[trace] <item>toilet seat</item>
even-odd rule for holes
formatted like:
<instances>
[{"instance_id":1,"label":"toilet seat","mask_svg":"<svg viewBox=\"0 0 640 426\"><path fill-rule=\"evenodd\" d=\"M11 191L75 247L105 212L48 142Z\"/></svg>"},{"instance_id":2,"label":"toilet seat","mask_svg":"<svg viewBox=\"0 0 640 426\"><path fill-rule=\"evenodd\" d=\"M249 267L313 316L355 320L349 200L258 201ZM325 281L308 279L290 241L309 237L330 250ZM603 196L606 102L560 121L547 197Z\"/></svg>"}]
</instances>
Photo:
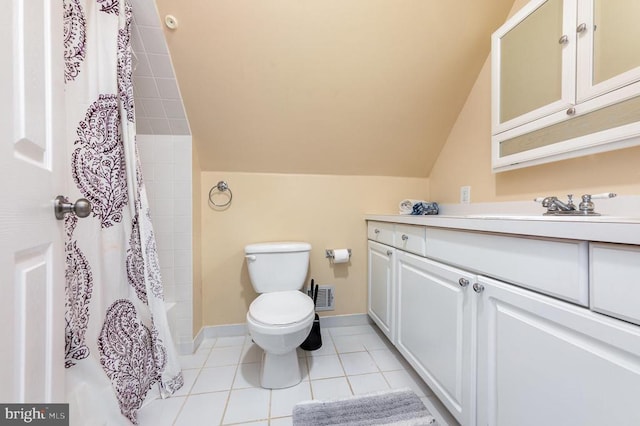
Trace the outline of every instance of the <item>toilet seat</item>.
<instances>
[{"instance_id":1,"label":"toilet seat","mask_svg":"<svg viewBox=\"0 0 640 426\"><path fill-rule=\"evenodd\" d=\"M283 328L287 328L301 323L306 324L310 316L314 317L314 305L311 298L296 290L291 291L287 291L267 293L262 294L251 303L247 317L251 319L253 323L256 323L264 327Z\"/></svg>"}]
</instances>

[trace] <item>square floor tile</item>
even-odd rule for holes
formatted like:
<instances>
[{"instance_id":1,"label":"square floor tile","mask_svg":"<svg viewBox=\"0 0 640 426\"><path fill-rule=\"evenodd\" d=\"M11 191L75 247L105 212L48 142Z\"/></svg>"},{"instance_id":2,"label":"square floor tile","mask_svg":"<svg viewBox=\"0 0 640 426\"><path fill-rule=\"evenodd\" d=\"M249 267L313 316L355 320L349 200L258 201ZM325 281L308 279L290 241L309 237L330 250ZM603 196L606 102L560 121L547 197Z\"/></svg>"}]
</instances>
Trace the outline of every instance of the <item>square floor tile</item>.
<instances>
[{"instance_id":1,"label":"square floor tile","mask_svg":"<svg viewBox=\"0 0 640 426\"><path fill-rule=\"evenodd\" d=\"M313 400L318 400L325 401L352 396L351 389L347 381L346 377L337 377L339 378L334 378L318 380L312 380L311 383Z\"/></svg>"},{"instance_id":2,"label":"square floor tile","mask_svg":"<svg viewBox=\"0 0 640 426\"><path fill-rule=\"evenodd\" d=\"M355 395L359 395L364 394L386 390L390 389L389 385L381 373L371 373L373 374L368 374L352 376L348 376L348 381L350 382L352 390Z\"/></svg>"},{"instance_id":3,"label":"square floor tile","mask_svg":"<svg viewBox=\"0 0 640 426\"><path fill-rule=\"evenodd\" d=\"M408 368L409 366L399 353L395 350L387 349L376 349L369 352L378 367L382 371L387 371L400 370Z\"/></svg>"},{"instance_id":4,"label":"square floor tile","mask_svg":"<svg viewBox=\"0 0 640 426\"><path fill-rule=\"evenodd\" d=\"M197 378L192 388L191 392L192 394L227 390L231 389L237 367L236 364L232 366L227 366L207 368L203 368Z\"/></svg>"},{"instance_id":5,"label":"square floor tile","mask_svg":"<svg viewBox=\"0 0 640 426\"><path fill-rule=\"evenodd\" d=\"M293 425L292 421L292 417L285 417L281 418L271 418L270 421L270 426L291 426Z\"/></svg>"},{"instance_id":6,"label":"square floor tile","mask_svg":"<svg viewBox=\"0 0 640 426\"><path fill-rule=\"evenodd\" d=\"M235 389L247 388L256 387L256 388L260 387L260 371L261 363L245 363L239 365L232 388Z\"/></svg>"},{"instance_id":7,"label":"square floor tile","mask_svg":"<svg viewBox=\"0 0 640 426\"><path fill-rule=\"evenodd\" d=\"M422 397L420 398L427 409L436 419L440 426L459 426L459 424L442 403L435 395L430 397Z\"/></svg>"},{"instance_id":8,"label":"square floor tile","mask_svg":"<svg viewBox=\"0 0 640 426\"><path fill-rule=\"evenodd\" d=\"M309 376L311 380L334 377L343 376L345 374L339 359L337 355L326 355L328 356L307 357L307 361L309 365Z\"/></svg>"},{"instance_id":9,"label":"square floor tile","mask_svg":"<svg viewBox=\"0 0 640 426\"><path fill-rule=\"evenodd\" d=\"M209 352L197 352L193 354L187 355L183 355L179 356L180 365L182 369L199 369L203 366L207 359Z\"/></svg>"},{"instance_id":10,"label":"square floor tile","mask_svg":"<svg viewBox=\"0 0 640 426\"><path fill-rule=\"evenodd\" d=\"M270 417L280 417L291 416L293 407L299 402L304 401L311 400L311 391L310 384L308 381L304 381L295 386L283 389L273 389L271 395L271 404Z\"/></svg>"},{"instance_id":11,"label":"square floor tile","mask_svg":"<svg viewBox=\"0 0 640 426\"><path fill-rule=\"evenodd\" d=\"M244 346L240 358L240 363L251 363L260 362L262 357L263 351L259 346L254 343L250 343Z\"/></svg>"},{"instance_id":12,"label":"square floor tile","mask_svg":"<svg viewBox=\"0 0 640 426\"><path fill-rule=\"evenodd\" d=\"M175 422L175 426L191 426L203 424L205 418L207 424L220 424L228 398L229 392L214 392L195 395L190 395L185 402Z\"/></svg>"},{"instance_id":13,"label":"square floor tile","mask_svg":"<svg viewBox=\"0 0 640 426\"><path fill-rule=\"evenodd\" d=\"M392 389L407 388L407 387L413 390L419 397L432 396L433 394L426 384L419 378L415 372L406 370L399 370L395 371L383 372L383 374Z\"/></svg>"},{"instance_id":14,"label":"square floor tile","mask_svg":"<svg viewBox=\"0 0 640 426\"><path fill-rule=\"evenodd\" d=\"M186 397L179 397L174 396L164 399L157 399L142 407L138 412L138 422L140 426L171 426L176 418L186 399Z\"/></svg>"},{"instance_id":15,"label":"square floor tile","mask_svg":"<svg viewBox=\"0 0 640 426\"><path fill-rule=\"evenodd\" d=\"M235 365L239 363L242 352L242 346L221 347L219 348L214 346L209 355L208 359L206 360L205 367L211 367L229 365Z\"/></svg>"},{"instance_id":16,"label":"square floor tile","mask_svg":"<svg viewBox=\"0 0 640 426\"><path fill-rule=\"evenodd\" d=\"M368 352L354 352L350 353L340 354L340 358L345 372L348 375L354 375L361 374L378 372L379 370L373 359Z\"/></svg>"},{"instance_id":17,"label":"square floor tile","mask_svg":"<svg viewBox=\"0 0 640 426\"><path fill-rule=\"evenodd\" d=\"M329 333L321 332L322 343L321 347L315 350L311 351L305 351L305 356L315 356L334 355L336 354L336 350L332 339Z\"/></svg>"},{"instance_id":18,"label":"square floor tile","mask_svg":"<svg viewBox=\"0 0 640 426\"><path fill-rule=\"evenodd\" d=\"M228 405L223 420L223 424L248 422L268 419L269 415L270 394L270 390L259 388L243 389L233 390L230 392Z\"/></svg>"},{"instance_id":19,"label":"square floor tile","mask_svg":"<svg viewBox=\"0 0 640 426\"><path fill-rule=\"evenodd\" d=\"M360 341L365 347L368 351L379 349L391 348L393 347L386 337L382 336L375 332L372 332L358 336Z\"/></svg>"},{"instance_id":20,"label":"square floor tile","mask_svg":"<svg viewBox=\"0 0 640 426\"><path fill-rule=\"evenodd\" d=\"M193 369L186 369L182 371L184 382L183 386L177 391L171 397L181 396L185 396L189 394L198 375L201 370Z\"/></svg>"},{"instance_id":21,"label":"square floor tile","mask_svg":"<svg viewBox=\"0 0 640 426\"><path fill-rule=\"evenodd\" d=\"M375 330L369 325L361 325L359 326L333 327L329 329L333 337L337 336L352 335L368 333Z\"/></svg>"},{"instance_id":22,"label":"square floor tile","mask_svg":"<svg viewBox=\"0 0 640 426\"><path fill-rule=\"evenodd\" d=\"M365 346L361 340L361 335L341 335L333 338L334 343L338 353L360 352L366 350Z\"/></svg>"},{"instance_id":23,"label":"square floor tile","mask_svg":"<svg viewBox=\"0 0 640 426\"><path fill-rule=\"evenodd\" d=\"M259 377L263 351L246 335L204 339L195 354L180 357L185 384L173 397L163 400L151 394L139 412L140 426L168 425L235 424L240 423L244 426L290 426L292 422L291 414L294 406L299 402L312 399L327 401L390 389L411 388L423 399L443 426L447 426L452 417L415 372L398 352L374 326L363 325L346 327L326 327L321 330L323 342L322 348L315 351L297 350L302 382L291 388L271 390L260 388Z\"/></svg>"}]
</instances>

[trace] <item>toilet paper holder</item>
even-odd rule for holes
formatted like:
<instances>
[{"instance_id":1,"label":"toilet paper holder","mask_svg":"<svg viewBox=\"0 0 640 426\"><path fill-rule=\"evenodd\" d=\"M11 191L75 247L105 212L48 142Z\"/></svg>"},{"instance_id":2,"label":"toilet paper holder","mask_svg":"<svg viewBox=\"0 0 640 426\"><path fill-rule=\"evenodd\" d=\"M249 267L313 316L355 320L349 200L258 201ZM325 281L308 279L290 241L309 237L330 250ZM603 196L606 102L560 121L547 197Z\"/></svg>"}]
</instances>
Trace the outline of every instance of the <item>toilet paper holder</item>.
<instances>
[{"instance_id":1,"label":"toilet paper holder","mask_svg":"<svg viewBox=\"0 0 640 426\"><path fill-rule=\"evenodd\" d=\"M324 256L332 261L336 258L335 257L334 249L326 249L325 252L326 256ZM352 251L353 250L347 249L349 257L350 260Z\"/></svg>"}]
</instances>

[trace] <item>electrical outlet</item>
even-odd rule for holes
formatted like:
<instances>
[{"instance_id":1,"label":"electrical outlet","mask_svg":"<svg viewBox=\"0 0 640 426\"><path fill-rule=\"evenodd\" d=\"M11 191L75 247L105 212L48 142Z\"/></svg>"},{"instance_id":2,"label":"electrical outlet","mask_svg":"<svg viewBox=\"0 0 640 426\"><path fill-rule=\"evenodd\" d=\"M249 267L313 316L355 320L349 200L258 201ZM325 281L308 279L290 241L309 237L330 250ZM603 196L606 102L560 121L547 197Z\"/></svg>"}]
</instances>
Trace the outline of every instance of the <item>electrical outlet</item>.
<instances>
[{"instance_id":1,"label":"electrical outlet","mask_svg":"<svg viewBox=\"0 0 640 426\"><path fill-rule=\"evenodd\" d=\"M469 186L464 186L460 187L460 203L463 204L469 204L471 201L471 187Z\"/></svg>"}]
</instances>

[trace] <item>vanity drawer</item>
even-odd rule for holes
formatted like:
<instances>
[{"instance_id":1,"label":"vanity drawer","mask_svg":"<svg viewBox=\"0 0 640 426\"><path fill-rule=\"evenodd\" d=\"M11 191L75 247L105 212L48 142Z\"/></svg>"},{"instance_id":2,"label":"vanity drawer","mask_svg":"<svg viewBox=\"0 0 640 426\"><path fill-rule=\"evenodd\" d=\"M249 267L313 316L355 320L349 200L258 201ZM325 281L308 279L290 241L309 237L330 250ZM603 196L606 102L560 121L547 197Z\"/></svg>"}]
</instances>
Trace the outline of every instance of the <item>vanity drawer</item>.
<instances>
[{"instance_id":1,"label":"vanity drawer","mask_svg":"<svg viewBox=\"0 0 640 426\"><path fill-rule=\"evenodd\" d=\"M394 229L395 227L393 223L369 221L367 227L368 225L368 239L374 241L384 244L392 246L394 245Z\"/></svg>"},{"instance_id":2,"label":"vanity drawer","mask_svg":"<svg viewBox=\"0 0 640 426\"><path fill-rule=\"evenodd\" d=\"M640 247L618 244L590 243L590 306L592 310L640 325Z\"/></svg>"},{"instance_id":3,"label":"vanity drawer","mask_svg":"<svg viewBox=\"0 0 640 426\"><path fill-rule=\"evenodd\" d=\"M509 236L488 233L431 228L427 229L427 256L468 270L555 297L588 307L588 243L583 241Z\"/></svg>"},{"instance_id":4,"label":"vanity drawer","mask_svg":"<svg viewBox=\"0 0 640 426\"><path fill-rule=\"evenodd\" d=\"M422 256L426 256L426 227L422 226L400 224L396 224L395 231L395 247L402 250Z\"/></svg>"}]
</instances>

